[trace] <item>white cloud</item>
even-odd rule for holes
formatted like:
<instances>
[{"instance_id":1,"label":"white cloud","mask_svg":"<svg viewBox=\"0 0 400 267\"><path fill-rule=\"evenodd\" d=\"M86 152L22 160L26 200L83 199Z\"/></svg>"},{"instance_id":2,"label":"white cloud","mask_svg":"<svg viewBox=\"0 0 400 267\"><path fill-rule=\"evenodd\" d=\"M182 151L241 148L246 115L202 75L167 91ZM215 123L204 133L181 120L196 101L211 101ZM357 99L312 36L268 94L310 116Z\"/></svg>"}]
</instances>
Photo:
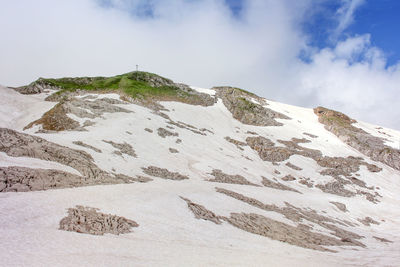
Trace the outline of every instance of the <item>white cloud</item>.
<instances>
[{"instance_id":1,"label":"white cloud","mask_svg":"<svg viewBox=\"0 0 400 267\"><path fill-rule=\"evenodd\" d=\"M336 14L338 22L338 24L333 34L332 38L336 41L336 40L340 35L354 20L354 14L357 8L361 6L361 5L365 3L365 0L341 0L342 4L342 6L338 9Z\"/></svg>"},{"instance_id":2,"label":"white cloud","mask_svg":"<svg viewBox=\"0 0 400 267\"><path fill-rule=\"evenodd\" d=\"M288 0L277 1L245 0L240 19L235 18L222 0L187 1L181 0L148 0L149 6L143 7L143 0L101 0L112 4L113 8L103 8L96 0L75 0L63 1L41 0L20 0L16 1L2 1L0 11L0 83L12 86L26 84L40 77L114 75L134 70L137 63L142 70L155 72L175 80L198 86L210 87L215 85L228 84L249 89L263 96L281 101L310 107L324 105L339 109L357 118L400 128L399 113L392 107L398 99L399 67L385 68L386 61L382 52L370 44L370 35L356 36L338 44L334 48L317 51L306 45L307 36L302 32L301 23L321 0L292 1ZM344 14L338 29L347 27L353 17L353 12L362 1L344 1L348 8L340 12ZM311 62L305 63L298 58L298 54L305 49L312 52ZM152 18L142 16L151 9ZM140 12L134 11L138 6L142 8Z\"/></svg>"}]
</instances>

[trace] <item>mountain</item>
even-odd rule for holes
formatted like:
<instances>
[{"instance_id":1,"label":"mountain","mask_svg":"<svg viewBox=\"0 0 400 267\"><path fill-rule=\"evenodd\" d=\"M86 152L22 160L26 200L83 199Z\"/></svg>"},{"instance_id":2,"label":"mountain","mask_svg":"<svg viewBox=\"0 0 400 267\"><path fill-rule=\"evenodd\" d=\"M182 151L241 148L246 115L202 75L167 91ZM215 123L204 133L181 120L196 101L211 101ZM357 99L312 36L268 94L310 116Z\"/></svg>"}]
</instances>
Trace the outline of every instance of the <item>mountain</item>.
<instances>
[{"instance_id":1,"label":"mountain","mask_svg":"<svg viewBox=\"0 0 400 267\"><path fill-rule=\"evenodd\" d=\"M309 109L283 104L263 98L242 89L231 87L195 88L151 73L132 72L112 77L92 77L49 79L41 78L29 85L16 88L0 87L0 253L3 266L22 265L38 266L49 265L209 266L396 266L400 261L400 152L399 148L400 132L358 121L339 112L320 107Z\"/></svg>"}]
</instances>

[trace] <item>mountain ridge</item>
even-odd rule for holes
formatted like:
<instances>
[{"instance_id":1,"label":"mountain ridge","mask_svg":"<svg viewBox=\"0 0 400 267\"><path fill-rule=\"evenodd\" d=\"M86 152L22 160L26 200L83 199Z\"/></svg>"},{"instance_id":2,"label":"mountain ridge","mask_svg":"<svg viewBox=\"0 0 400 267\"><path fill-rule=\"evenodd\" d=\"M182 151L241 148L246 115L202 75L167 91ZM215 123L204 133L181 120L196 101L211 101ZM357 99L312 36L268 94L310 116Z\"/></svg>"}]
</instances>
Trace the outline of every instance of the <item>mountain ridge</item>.
<instances>
[{"instance_id":1,"label":"mountain ridge","mask_svg":"<svg viewBox=\"0 0 400 267\"><path fill-rule=\"evenodd\" d=\"M2 87L2 116L0 116L0 191L2 196L1 210L8 211L1 218L0 234L11 237L11 242L0 242L3 251L20 251L19 258L3 255L6 262L25 263L29 257L34 266L46 263L66 263L66 259L73 255L72 265L84 260L90 264L101 264L112 260L122 265L261 265L278 263L281 265L309 266L311 264L335 265L392 265L399 260L397 252L400 233L397 229L399 213L400 174L395 156L398 151L394 143L400 138L400 132L359 122L343 114L320 107L313 110L271 101L234 87L214 87L208 90L175 83L171 80L160 78L165 84L147 84L129 96L122 85L136 86L134 72L122 75L118 87L127 74L133 82L123 82L120 88L88 87L95 80L104 84L107 79L77 78L86 88L53 85L40 78L38 83L12 89ZM56 253L45 259L40 256L51 245ZM36 229L41 237L19 234ZM91 238L91 232L101 236L101 243ZM45 246L30 247L29 244L38 240ZM80 254L75 245L80 244L85 254ZM27 254L20 247L34 252ZM102 253L107 248L111 253Z\"/></svg>"}]
</instances>

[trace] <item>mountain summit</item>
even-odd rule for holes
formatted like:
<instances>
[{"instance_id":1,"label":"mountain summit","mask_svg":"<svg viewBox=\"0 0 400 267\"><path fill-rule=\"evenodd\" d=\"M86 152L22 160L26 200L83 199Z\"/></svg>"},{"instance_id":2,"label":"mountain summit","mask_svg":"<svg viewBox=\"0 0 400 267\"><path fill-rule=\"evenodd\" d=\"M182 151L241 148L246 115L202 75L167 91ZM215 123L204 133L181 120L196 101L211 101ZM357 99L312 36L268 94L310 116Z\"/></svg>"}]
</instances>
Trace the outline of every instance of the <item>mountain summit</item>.
<instances>
[{"instance_id":1,"label":"mountain summit","mask_svg":"<svg viewBox=\"0 0 400 267\"><path fill-rule=\"evenodd\" d=\"M88 77L51 79L41 78L29 85L16 88L0 87L0 210L2 265L111 265L160 266L294 266L324 265L329 266L393 266L400 261L400 207L400 132L358 121L342 113L322 107L308 109L271 101L239 88L223 86L208 89L193 87L148 72L131 72L111 77Z\"/></svg>"}]
</instances>

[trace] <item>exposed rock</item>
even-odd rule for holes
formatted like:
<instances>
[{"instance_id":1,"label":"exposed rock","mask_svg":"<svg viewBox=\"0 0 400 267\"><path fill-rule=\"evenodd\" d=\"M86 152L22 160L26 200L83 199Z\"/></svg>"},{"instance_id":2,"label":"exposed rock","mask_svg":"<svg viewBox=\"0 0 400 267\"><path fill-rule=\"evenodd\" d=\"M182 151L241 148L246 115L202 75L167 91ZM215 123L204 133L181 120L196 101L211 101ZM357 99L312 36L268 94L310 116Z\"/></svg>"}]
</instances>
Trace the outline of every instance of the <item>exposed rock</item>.
<instances>
[{"instance_id":1,"label":"exposed rock","mask_svg":"<svg viewBox=\"0 0 400 267\"><path fill-rule=\"evenodd\" d=\"M303 132L303 134L308 136L312 138L319 138L317 137L319 136L315 135L305 132Z\"/></svg>"},{"instance_id":2,"label":"exposed rock","mask_svg":"<svg viewBox=\"0 0 400 267\"><path fill-rule=\"evenodd\" d=\"M50 84L46 83L45 79L41 78L38 79L38 80L26 86L16 87L18 88L11 88L22 94L38 94L44 92L45 88L46 89L58 90L59 88Z\"/></svg>"},{"instance_id":3,"label":"exposed rock","mask_svg":"<svg viewBox=\"0 0 400 267\"><path fill-rule=\"evenodd\" d=\"M248 131L246 132L247 134L258 135L258 133L251 131Z\"/></svg>"},{"instance_id":4,"label":"exposed rock","mask_svg":"<svg viewBox=\"0 0 400 267\"><path fill-rule=\"evenodd\" d=\"M164 128L158 128L157 131L158 135L162 137L163 138L164 138L168 136L178 136L178 133L169 131Z\"/></svg>"},{"instance_id":5,"label":"exposed rock","mask_svg":"<svg viewBox=\"0 0 400 267\"><path fill-rule=\"evenodd\" d=\"M259 104L253 102L251 98L257 99L260 103L261 99L255 95L240 89L231 87L215 87L211 89L216 90L216 96L222 99L223 103L232 114L234 118L245 124L251 125L264 126L282 126L283 124L275 120L278 119L291 119L285 115L267 108L266 108Z\"/></svg>"},{"instance_id":6,"label":"exposed rock","mask_svg":"<svg viewBox=\"0 0 400 267\"><path fill-rule=\"evenodd\" d=\"M374 165L364 161L363 158L350 156L346 158L342 157L330 157L322 155L321 151L300 146L299 143L306 143L310 142L309 140L293 138L289 141L277 140L280 143L286 146L284 147L278 147L270 140L261 136L255 137L247 137L246 141L249 146L258 153L261 159L272 163L279 162L289 159L293 155L299 155L313 159L319 166L326 168L320 172L323 175L327 175L331 176L336 180L323 185L321 184L316 186L325 192L342 196L349 197L355 196L357 194L365 195L367 199L374 202L377 201L376 197L365 191L358 191L354 192L344 188L344 185L352 183L353 185L360 186L359 181L351 181L340 177L349 177L360 170L360 166L365 166L372 171L380 171L381 169ZM309 187L313 187L313 184L303 179L299 181Z\"/></svg>"},{"instance_id":7,"label":"exposed rock","mask_svg":"<svg viewBox=\"0 0 400 267\"><path fill-rule=\"evenodd\" d=\"M93 101L87 101L73 97L67 97L60 100L60 102L47 112L39 119L27 125L24 129L28 129L35 125L42 125L42 132L51 131L77 130L81 130L80 125L78 122L68 117L67 114L72 114L80 118L88 118L93 119L101 116L105 113L113 113L118 112L131 113L133 112L114 105L124 103L124 102L118 100L105 98L97 99ZM92 121L89 125L93 125Z\"/></svg>"},{"instance_id":8,"label":"exposed rock","mask_svg":"<svg viewBox=\"0 0 400 267\"><path fill-rule=\"evenodd\" d=\"M339 202L331 201L330 203L334 204L337 208L343 212L348 212L347 208L345 204Z\"/></svg>"},{"instance_id":9,"label":"exposed rock","mask_svg":"<svg viewBox=\"0 0 400 267\"><path fill-rule=\"evenodd\" d=\"M74 141L73 144L77 145L91 149L96 152L100 153L102 152L101 150L97 148L87 144L81 141Z\"/></svg>"},{"instance_id":10,"label":"exposed rock","mask_svg":"<svg viewBox=\"0 0 400 267\"><path fill-rule=\"evenodd\" d=\"M275 169L274 172L274 173L279 175L280 174L282 173L280 172L279 171Z\"/></svg>"},{"instance_id":11,"label":"exposed rock","mask_svg":"<svg viewBox=\"0 0 400 267\"><path fill-rule=\"evenodd\" d=\"M116 235L128 233L132 232L131 228L140 226L134 221L114 215L101 213L97 211L100 209L80 206L76 206L75 208L68 208L68 216L64 218L60 221L60 230L71 231L81 233L96 235L103 235L107 233Z\"/></svg>"},{"instance_id":12,"label":"exposed rock","mask_svg":"<svg viewBox=\"0 0 400 267\"><path fill-rule=\"evenodd\" d=\"M289 162L288 161L285 165L295 170L300 171L303 169Z\"/></svg>"},{"instance_id":13,"label":"exposed rock","mask_svg":"<svg viewBox=\"0 0 400 267\"><path fill-rule=\"evenodd\" d=\"M393 243L393 241L391 241L385 238L382 238L375 236L372 237L381 242L388 243Z\"/></svg>"},{"instance_id":14,"label":"exposed rock","mask_svg":"<svg viewBox=\"0 0 400 267\"><path fill-rule=\"evenodd\" d=\"M366 226L371 226L371 224L374 224L379 225L380 223L370 217L366 217L363 219L359 219L357 220Z\"/></svg>"},{"instance_id":15,"label":"exposed rock","mask_svg":"<svg viewBox=\"0 0 400 267\"><path fill-rule=\"evenodd\" d=\"M239 228L245 231L263 236L293 245L305 248L328 252L337 252L333 250L325 248L324 246L348 246L355 245L351 241L347 242L347 239L338 239L331 236L313 232L303 227L299 226L295 227L254 213L231 213L231 217L224 219L234 226Z\"/></svg>"},{"instance_id":16,"label":"exposed rock","mask_svg":"<svg viewBox=\"0 0 400 267\"><path fill-rule=\"evenodd\" d=\"M181 139L177 139L176 142L178 144L182 143L182 140Z\"/></svg>"},{"instance_id":17,"label":"exposed rock","mask_svg":"<svg viewBox=\"0 0 400 267\"><path fill-rule=\"evenodd\" d=\"M71 167L79 171L86 179L93 180L93 184L97 180L108 179L110 178L108 174L102 170L98 168L98 166L94 164L93 159L90 154L80 150L76 150L53 143L39 137L17 132L13 130L4 128L0 128L0 151L5 153L10 156L17 157L28 157L57 162Z\"/></svg>"},{"instance_id":18,"label":"exposed rock","mask_svg":"<svg viewBox=\"0 0 400 267\"><path fill-rule=\"evenodd\" d=\"M144 183L154 180L150 178L145 176L138 175L134 178L124 174L114 174L114 176L118 179L119 179L132 182L137 182Z\"/></svg>"},{"instance_id":19,"label":"exposed rock","mask_svg":"<svg viewBox=\"0 0 400 267\"><path fill-rule=\"evenodd\" d=\"M176 180L180 180L189 179L189 177L185 175L180 174L177 172L171 172L164 168L161 168L153 166L150 166L146 168L142 167L143 172L151 176L157 177L165 179Z\"/></svg>"},{"instance_id":20,"label":"exposed rock","mask_svg":"<svg viewBox=\"0 0 400 267\"><path fill-rule=\"evenodd\" d=\"M211 174L213 177L214 175L214 179L208 179L207 181L213 182L224 183L235 184L250 185L255 186L259 186L259 185L249 182L247 179L240 175L231 175L224 173L220 170L216 169L214 169Z\"/></svg>"},{"instance_id":21,"label":"exposed rock","mask_svg":"<svg viewBox=\"0 0 400 267\"><path fill-rule=\"evenodd\" d=\"M153 133L153 130L149 129L150 128L145 128L144 130L150 133Z\"/></svg>"},{"instance_id":22,"label":"exposed rock","mask_svg":"<svg viewBox=\"0 0 400 267\"><path fill-rule=\"evenodd\" d=\"M293 181L297 179L291 175L287 175L281 178L283 181Z\"/></svg>"},{"instance_id":23,"label":"exposed rock","mask_svg":"<svg viewBox=\"0 0 400 267\"><path fill-rule=\"evenodd\" d=\"M22 167L0 167L0 192L18 192L35 191L62 188L68 188L85 186L106 184L129 183L134 182L126 177L117 177L105 176L93 178L84 177L58 170L50 169L37 169Z\"/></svg>"},{"instance_id":24,"label":"exposed rock","mask_svg":"<svg viewBox=\"0 0 400 267\"><path fill-rule=\"evenodd\" d=\"M296 192L302 194L302 193L297 190L285 185L278 182L274 182L264 177L261 178L263 178L262 183L264 186L280 190L283 190Z\"/></svg>"},{"instance_id":25,"label":"exposed rock","mask_svg":"<svg viewBox=\"0 0 400 267\"><path fill-rule=\"evenodd\" d=\"M117 154L125 154L136 158L137 156L135 152L135 151L131 145L125 142L123 143L117 143L112 141L102 140L102 141L111 145L115 148L119 150L118 152L120 152Z\"/></svg>"},{"instance_id":26,"label":"exposed rock","mask_svg":"<svg viewBox=\"0 0 400 267\"><path fill-rule=\"evenodd\" d=\"M211 221L215 223L216 224L220 224L222 223L218 216L216 215L211 211L205 208L204 206L194 203L188 199L181 196L180 198L184 200L187 204L189 209L192 211L195 216L195 218L200 219Z\"/></svg>"},{"instance_id":27,"label":"exposed rock","mask_svg":"<svg viewBox=\"0 0 400 267\"><path fill-rule=\"evenodd\" d=\"M179 153L179 151L177 149L173 148L169 148L170 153Z\"/></svg>"},{"instance_id":28,"label":"exposed rock","mask_svg":"<svg viewBox=\"0 0 400 267\"><path fill-rule=\"evenodd\" d=\"M39 119L35 121L30 123L24 127L24 130L32 127L35 125L41 125L43 131L61 131L77 129L80 125L79 122L72 119L67 116L68 110L64 104L64 102L59 102L61 103L56 104L53 108L48 111Z\"/></svg>"},{"instance_id":29,"label":"exposed rock","mask_svg":"<svg viewBox=\"0 0 400 267\"><path fill-rule=\"evenodd\" d=\"M180 128L188 130L196 134L202 135L205 136L207 135L204 132L197 130L197 128L189 124L188 124L181 122L176 122L169 119L170 120L166 122L172 125L176 126Z\"/></svg>"},{"instance_id":30,"label":"exposed rock","mask_svg":"<svg viewBox=\"0 0 400 267\"><path fill-rule=\"evenodd\" d=\"M345 197L352 197L356 195L357 194L344 188L344 184L337 181L332 181L334 182L329 182L325 184L317 184L316 187L323 191L323 192L337 195Z\"/></svg>"},{"instance_id":31,"label":"exposed rock","mask_svg":"<svg viewBox=\"0 0 400 267\"><path fill-rule=\"evenodd\" d=\"M259 208L263 210L276 212L281 214L287 218L295 223L300 223L304 220L314 223L326 229L331 232L334 236L338 237L340 241L340 245L349 245L365 247L365 245L358 241L362 236L349 231L342 229L334 224L345 226L349 225L345 222L330 218L326 216L318 214L315 210L306 209L302 209L289 204L290 203L285 202L286 207L279 207L273 204L265 204L260 201L226 189L220 188L216 188L216 191L236 199L244 202L252 206ZM304 227L300 227L300 229L304 230Z\"/></svg>"},{"instance_id":32,"label":"exposed rock","mask_svg":"<svg viewBox=\"0 0 400 267\"><path fill-rule=\"evenodd\" d=\"M231 138L227 136L228 137L223 138L227 141L233 144L240 150L245 150L241 147L243 146L247 146L247 143L236 140Z\"/></svg>"},{"instance_id":33,"label":"exposed rock","mask_svg":"<svg viewBox=\"0 0 400 267\"><path fill-rule=\"evenodd\" d=\"M303 177L299 179L299 183L305 185L309 188L310 188L314 187L314 185L310 178L307 178Z\"/></svg>"},{"instance_id":34,"label":"exposed rock","mask_svg":"<svg viewBox=\"0 0 400 267\"><path fill-rule=\"evenodd\" d=\"M372 135L363 130L352 125L355 121L344 114L339 112L321 107L316 107L313 112L318 116L319 122L325 125L325 129L335 134L342 141L369 157L373 160L381 162L395 169L400 170L400 149L395 149L384 144L384 139Z\"/></svg>"}]
</instances>

